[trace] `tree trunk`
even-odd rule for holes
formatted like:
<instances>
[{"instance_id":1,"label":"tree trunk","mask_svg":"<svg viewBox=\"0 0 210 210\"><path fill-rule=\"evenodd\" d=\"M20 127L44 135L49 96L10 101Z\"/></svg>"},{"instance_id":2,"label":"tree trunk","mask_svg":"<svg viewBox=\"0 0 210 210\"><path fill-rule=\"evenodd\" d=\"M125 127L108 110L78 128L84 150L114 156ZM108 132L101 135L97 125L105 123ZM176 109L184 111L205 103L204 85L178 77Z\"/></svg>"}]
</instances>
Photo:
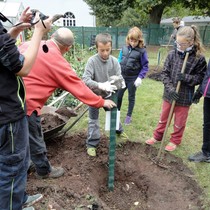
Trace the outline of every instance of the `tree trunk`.
<instances>
[{"instance_id":1,"label":"tree trunk","mask_svg":"<svg viewBox=\"0 0 210 210\"><path fill-rule=\"evenodd\" d=\"M166 5L160 4L162 5L158 5L152 8L152 11L150 13L150 24L160 24L161 19L165 6Z\"/></svg>"}]
</instances>

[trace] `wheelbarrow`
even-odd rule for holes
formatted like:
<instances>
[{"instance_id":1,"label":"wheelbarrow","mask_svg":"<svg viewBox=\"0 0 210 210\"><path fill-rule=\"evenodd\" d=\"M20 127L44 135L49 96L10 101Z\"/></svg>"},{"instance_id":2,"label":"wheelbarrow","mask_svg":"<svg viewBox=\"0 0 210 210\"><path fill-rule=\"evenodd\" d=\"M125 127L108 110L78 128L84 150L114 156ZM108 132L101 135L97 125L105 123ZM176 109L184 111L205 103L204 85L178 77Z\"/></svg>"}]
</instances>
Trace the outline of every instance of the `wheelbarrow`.
<instances>
[{"instance_id":1,"label":"wheelbarrow","mask_svg":"<svg viewBox=\"0 0 210 210\"><path fill-rule=\"evenodd\" d=\"M41 121L43 122L45 117L42 117L46 114L47 116L47 114L55 116L59 117L57 118L63 121L60 122L64 122L60 124L55 127L50 128L46 130L43 130L44 139L46 140L52 138L54 138L57 133L65 126L68 120L65 116L59 115L61 114L56 113L57 108L56 107L44 106L41 111ZM43 128L43 123L42 125Z\"/></svg>"},{"instance_id":2,"label":"wheelbarrow","mask_svg":"<svg viewBox=\"0 0 210 210\"><path fill-rule=\"evenodd\" d=\"M63 136L78 122L87 111L88 109L88 107L85 108L81 113L77 114L76 111L78 111L82 106L86 106L81 102L80 104L73 109L68 110L68 108L59 107L59 108L51 106L44 106L41 111L42 116L41 120L43 121L45 119L43 119L45 114L49 114L56 117L60 120L61 124L58 125L54 127L50 127L49 129L43 131L44 139L45 140L49 140L47 139ZM73 122L69 124L69 121L71 117L76 117L76 118Z\"/></svg>"}]
</instances>

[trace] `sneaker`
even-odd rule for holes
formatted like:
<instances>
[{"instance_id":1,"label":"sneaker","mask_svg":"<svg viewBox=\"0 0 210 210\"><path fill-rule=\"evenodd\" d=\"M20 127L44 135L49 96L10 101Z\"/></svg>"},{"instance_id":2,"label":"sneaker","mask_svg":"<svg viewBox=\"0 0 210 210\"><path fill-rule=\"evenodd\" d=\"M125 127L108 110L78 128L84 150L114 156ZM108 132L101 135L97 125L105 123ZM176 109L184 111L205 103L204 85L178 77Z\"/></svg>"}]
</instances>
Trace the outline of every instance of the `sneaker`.
<instances>
[{"instance_id":1,"label":"sneaker","mask_svg":"<svg viewBox=\"0 0 210 210\"><path fill-rule=\"evenodd\" d=\"M64 169L61 167L53 167L52 166L51 171L49 174L43 175L36 174L36 177L40 179L54 178L58 178L62 176L63 176L64 172Z\"/></svg>"},{"instance_id":2,"label":"sneaker","mask_svg":"<svg viewBox=\"0 0 210 210\"><path fill-rule=\"evenodd\" d=\"M29 196L28 197L26 201L23 205L23 207L30 207L31 206L42 199L43 197L43 195L41 194L37 194ZM25 209L30 210L30 208L25 208L24 210L25 210ZM32 208L34 209L33 206Z\"/></svg>"},{"instance_id":3,"label":"sneaker","mask_svg":"<svg viewBox=\"0 0 210 210\"><path fill-rule=\"evenodd\" d=\"M159 141L152 137L152 138L149 139L145 141L146 144L151 145L155 144L156 143L161 142Z\"/></svg>"},{"instance_id":4,"label":"sneaker","mask_svg":"<svg viewBox=\"0 0 210 210\"><path fill-rule=\"evenodd\" d=\"M116 130L116 134L120 135L121 134L122 134L124 130L122 126L121 121L119 124L119 128L120 129Z\"/></svg>"},{"instance_id":5,"label":"sneaker","mask_svg":"<svg viewBox=\"0 0 210 210\"><path fill-rule=\"evenodd\" d=\"M21 210L35 210L35 208L31 206L29 207L24 208Z\"/></svg>"},{"instance_id":6,"label":"sneaker","mask_svg":"<svg viewBox=\"0 0 210 210\"><path fill-rule=\"evenodd\" d=\"M87 154L90 156L95 157L96 155L96 148L92 147L88 147L90 148L87 148Z\"/></svg>"},{"instance_id":7,"label":"sneaker","mask_svg":"<svg viewBox=\"0 0 210 210\"><path fill-rule=\"evenodd\" d=\"M125 132L124 131L119 134L118 135L119 138L124 140L128 140L129 138Z\"/></svg>"},{"instance_id":8,"label":"sneaker","mask_svg":"<svg viewBox=\"0 0 210 210\"><path fill-rule=\"evenodd\" d=\"M177 145L171 142L170 142L166 145L165 150L171 152L175 150L177 146Z\"/></svg>"},{"instance_id":9,"label":"sneaker","mask_svg":"<svg viewBox=\"0 0 210 210\"><path fill-rule=\"evenodd\" d=\"M130 116L126 116L125 122L124 123L125 125L129 125L131 123L132 119Z\"/></svg>"},{"instance_id":10,"label":"sneaker","mask_svg":"<svg viewBox=\"0 0 210 210\"><path fill-rule=\"evenodd\" d=\"M203 154L202 150L201 152L199 152L188 157L189 162L190 161L199 162L206 162L210 163L210 157Z\"/></svg>"}]
</instances>

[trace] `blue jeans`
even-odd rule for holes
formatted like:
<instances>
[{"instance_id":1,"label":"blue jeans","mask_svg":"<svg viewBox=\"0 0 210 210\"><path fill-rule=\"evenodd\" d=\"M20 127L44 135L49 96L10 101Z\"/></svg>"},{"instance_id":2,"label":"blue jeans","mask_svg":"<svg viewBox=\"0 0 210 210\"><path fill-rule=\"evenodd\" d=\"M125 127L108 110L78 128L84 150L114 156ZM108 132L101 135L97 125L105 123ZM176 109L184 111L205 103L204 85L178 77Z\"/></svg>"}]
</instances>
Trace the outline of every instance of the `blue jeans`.
<instances>
[{"instance_id":1,"label":"blue jeans","mask_svg":"<svg viewBox=\"0 0 210 210\"><path fill-rule=\"evenodd\" d=\"M130 81L125 81L126 86L127 87L118 91L118 97L117 106L119 111L121 108L123 97L126 90L127 88L128 90L128 105L129 103L128 107L127 116L132 116L133 109L135 104L136 88L134 84L135 80L128 80Z\"/></svg>"},{"instance_id":2,"label":"blue jeans","mask_svg":"<svg viewBox=\"0 0 210 210\"><path fill-rule=\"evenodd\" d=\"M202 149L203 153L207 156L210 156L210 98L204 97L203 112L203 122L204 120L203 125L203 144Z\"/></svg>"},{"instance_id":3,"label":"blue jeans","mask_svg":"<svg viewBox=\"0 0 210 210\"><path fill-rule=\"evenodd\" d=\"M27 178L27 172L29 165L29 142L28 127L27 118L25 117L20 120L15 122L0 126L0 210L22 210L22 205L26 199L25 191Z\"/></svg>"},{"instance_id":4,"label":"blue jeans","mask_svg":"<svg viewBox=\"0 0 210 210\"><path fill-rule=\"evenodd\" d=\"M46 175L51 172L51 166L48 160L46 153L46 145L43 136L43 134L41 126L41 117L39 116L37 116L37 112L35 111L30 115L32 116L28 116L29 130L29 135L30 153L32 162L35 164L36 171L40 176Z\"/></svg>"}]
</instances>

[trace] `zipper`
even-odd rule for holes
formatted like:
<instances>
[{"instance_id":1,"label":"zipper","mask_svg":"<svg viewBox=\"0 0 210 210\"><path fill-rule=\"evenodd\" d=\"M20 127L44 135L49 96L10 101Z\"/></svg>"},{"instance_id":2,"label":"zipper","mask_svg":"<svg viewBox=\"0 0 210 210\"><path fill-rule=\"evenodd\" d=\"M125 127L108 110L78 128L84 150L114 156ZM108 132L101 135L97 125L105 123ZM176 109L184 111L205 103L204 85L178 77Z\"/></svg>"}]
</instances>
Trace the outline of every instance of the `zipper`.
<instances>
[{"instance_id":1,"label":"zipper","mask_svg":"<svg viewBox=\"0 0 210 210\"><path fill-rule=\"evenodd\" d=\"M206 86L204 92L203 96L206 97L207 92L210 82L210 78L209 78Z\"/></svg>"},{"instance_id":2,"label":"zipper","mask_svg":"<svg viewBox=\"0 0 210 210\"><path fill-rule=\"evenodd\" d=\"M18 85L17 96L19 98L21 105L22 109L24 110L25 96L25 88L23 83L19 76L17 76L17 81ZM24 96L23 101L19 93L20 91L20 89L21 83L24 90Z\"/></svg>"}]
</instances>

